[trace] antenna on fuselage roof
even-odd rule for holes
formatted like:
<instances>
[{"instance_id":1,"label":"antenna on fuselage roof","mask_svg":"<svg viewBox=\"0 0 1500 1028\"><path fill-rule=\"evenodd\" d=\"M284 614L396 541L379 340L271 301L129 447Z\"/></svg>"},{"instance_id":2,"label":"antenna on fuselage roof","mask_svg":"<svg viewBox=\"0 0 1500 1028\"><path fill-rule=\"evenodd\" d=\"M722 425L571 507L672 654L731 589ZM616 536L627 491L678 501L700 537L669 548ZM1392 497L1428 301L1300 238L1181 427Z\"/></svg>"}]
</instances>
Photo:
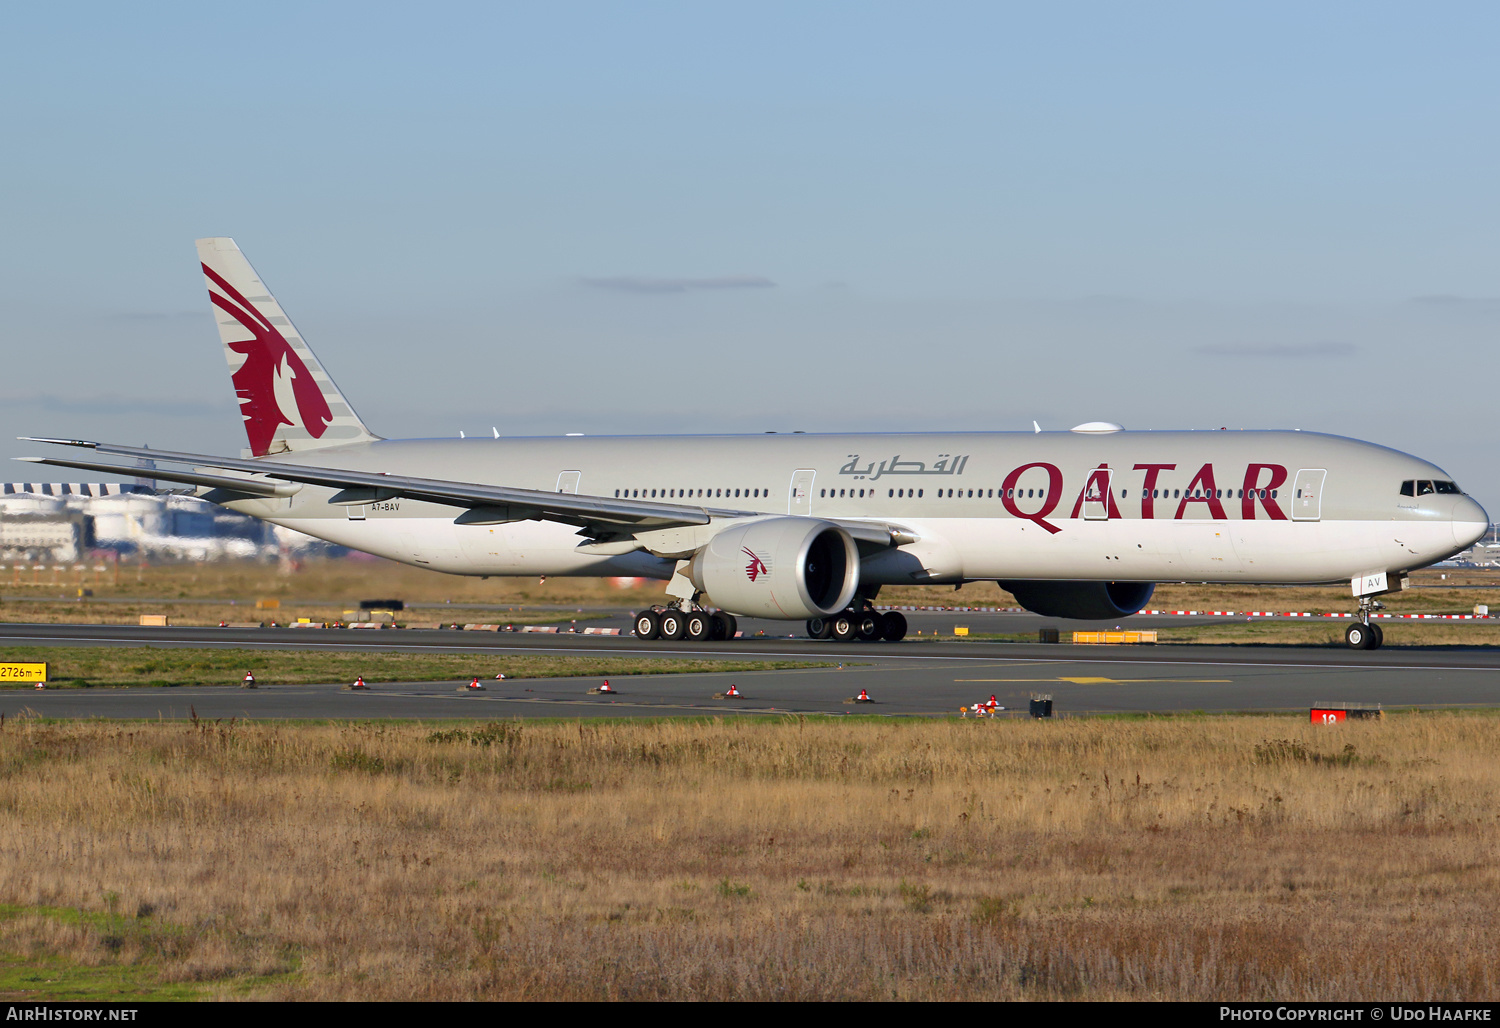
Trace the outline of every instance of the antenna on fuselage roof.
<instances>
[{"instance_id":1,"label":"antenna on fuselage roof","mask_svg":"<svg viewBox=\"0 0 1500 1028\"><path fill-rule=\"evenodd\" d=\"M1041 430L1037 421L1033 420L1033 424L1035 434L1040 434Z\"/></svg>"}]
</instances>

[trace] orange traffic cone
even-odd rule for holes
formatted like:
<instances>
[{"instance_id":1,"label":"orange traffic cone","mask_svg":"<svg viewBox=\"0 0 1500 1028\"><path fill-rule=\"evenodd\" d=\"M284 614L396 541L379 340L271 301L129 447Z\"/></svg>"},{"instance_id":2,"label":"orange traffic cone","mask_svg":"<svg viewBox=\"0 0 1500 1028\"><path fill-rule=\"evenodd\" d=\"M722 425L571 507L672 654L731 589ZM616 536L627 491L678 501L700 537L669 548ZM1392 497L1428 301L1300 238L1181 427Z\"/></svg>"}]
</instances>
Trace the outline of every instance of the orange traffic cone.
<instances>
[{"instance_id":1,"label":"orange traffic cone","mask_svg":"<svg viewBox=\"0 0 1500 1028\"><path fill-rule=\"evenodd\" d=\"M252 673L248 671L247 672L242 681L242 688L256 688L256 682Z\"/></svg>"},{"instance_id":2,"label":"orange traffic cone","mask_svg":"<svg viewBox=\"0 0 1500 1028\"><path fill-rule=\"evenodd\" d=\"M473 689L477 689L481 687L478 679L476 675L472 680L468 688Z\"/></svg>"},{"instance_id":3,"label":"orange traffic cone","mask_svg":"<svg viewBox=\"0 0 1500 1028\"><path fill-rule=\"evenodd\" d=\"M728 690L726 691L725 696L737 698L741 696L741 694L736 685L732 683Z\"/></svg>"},{"instance_id":4,"label":"orange traffic cone","mask_svg":"<svg viewBox=\"0 0 1500 1028\"><path fill-rule=\"evenodd\" d=\"M997 701L996 696L992 693L987 705L991 711L995 710L997 706Z\"/></svg>"},{"instance_id":5,"label":"orange traffic cone","mask_svg":"<svg viewBox=\"0 0 1500 1028\"><path fill-rule=\"evenodd\" d=\"M609 680L604 680L603 684L600 686L599 691L602 694L608 694L616 692L611 686Z\"/></svg>"},{"instance_id":6,"label":"orange traffic cone","mask_svg":"<svg viewBox=\"0 0 1500 1028\"><path fill-rule=\"evenodd\" d=\"M858 698L860 702L871 702L866 689L862 688Z\"/></svg>"},{"instance_id":7,"label":"orange traffic cone","mask_svg":"<svg viewBox=\"0 0 1500 1028\"><path fill-rule=\"evenodd\" d=\"M363 681L362 676L357 676L356 680L350 687L351 689L362 690L369 688Z\"/></svg>"},{"instance_id":8,"label":"orange traffic cone","mask_svg":"<svg viewBox=\"0 0 1500 1028\"><path fill-rule=\"evenodd\" d=\"M495 680L506 680L506 675L503 673L497 673L495 676Z\"/></svg>"}]
</instances>

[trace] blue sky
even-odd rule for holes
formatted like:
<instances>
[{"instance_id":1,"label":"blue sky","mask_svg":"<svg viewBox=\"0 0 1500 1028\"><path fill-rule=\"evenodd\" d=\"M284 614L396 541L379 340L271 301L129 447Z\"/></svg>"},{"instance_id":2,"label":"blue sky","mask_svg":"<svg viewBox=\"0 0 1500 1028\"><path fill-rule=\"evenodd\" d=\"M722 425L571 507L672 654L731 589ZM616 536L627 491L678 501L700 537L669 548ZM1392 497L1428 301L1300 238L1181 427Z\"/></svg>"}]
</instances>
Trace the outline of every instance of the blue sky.
<instances>
[{"instance_id":1,"label":"blue sky","mask_svg":"<svg viewBox=\"0 0 1500 1028\"><path fill-rule=\"evenodd\" d=\"M1105 417L1133 428L1299 427L1367 438L1436 460L1500 517L1487 381L1500 318L1500 63L1492 59L1500 8L1485 4L492 4L28 5L10 10L0 44L0 101L8 141L0 156L0 297L7 323L0 456L33 452L12 435L65 434L235 453L244 441L191 248L198 235L234 235L370 425L384 434L701 431L1060 428Z\"/></svg>"}]
</instances>

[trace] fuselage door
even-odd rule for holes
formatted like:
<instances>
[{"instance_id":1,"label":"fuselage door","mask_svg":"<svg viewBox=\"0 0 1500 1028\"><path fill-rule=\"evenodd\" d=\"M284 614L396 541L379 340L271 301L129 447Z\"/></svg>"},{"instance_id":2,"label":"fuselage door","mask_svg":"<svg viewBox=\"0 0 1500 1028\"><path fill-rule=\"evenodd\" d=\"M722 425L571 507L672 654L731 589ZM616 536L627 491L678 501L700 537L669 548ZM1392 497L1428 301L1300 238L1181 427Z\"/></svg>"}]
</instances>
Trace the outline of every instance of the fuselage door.
<instances>
[{"instance_id":1,"label":"fuselage door","mask_svg":"<svg viewBox=\"0 0 1500 1028\"><path fill-rule=\"evenodd\" d=\"M794 472L790 488L788 514L810 516L812 512L812 502L811 491L816 472L810 469L799 469Z\"/></svg>"},{"instance_id":2,"label":"fuselage door","mask_svg":"<svg viewBox=\"0 0 1500 1028\"><path fill-rule=\"evenodd\" d=\"M560 471L557 482L556 493L578 494L581 472L577 470Z\"/></svg>"},{"instance_id":3,"label":"fuselage door","mask_svg":"<svg viewBox=\"0 0 1500 1028\"><path fill-rule=\"evenodd\" d=\"M1294 482L1292 500L1292 521L1319 521L1321 514L1321 497L1327 472L1326 469L1303 469L1298 471Z\"/></svg>"},{"instance_id":4,"label":"fuselage door","mask_svg":"<svg viewBox=\"0 0 1500 1028\"><path fill-rule=\"evenodd\" d=\"M1085 487L1083 505L1083 515L1086 520L1108 520L1110 491L1112 485L1112 470L1107 468L1098 468L1091 471Z\"/></svg>"}]
</instances>

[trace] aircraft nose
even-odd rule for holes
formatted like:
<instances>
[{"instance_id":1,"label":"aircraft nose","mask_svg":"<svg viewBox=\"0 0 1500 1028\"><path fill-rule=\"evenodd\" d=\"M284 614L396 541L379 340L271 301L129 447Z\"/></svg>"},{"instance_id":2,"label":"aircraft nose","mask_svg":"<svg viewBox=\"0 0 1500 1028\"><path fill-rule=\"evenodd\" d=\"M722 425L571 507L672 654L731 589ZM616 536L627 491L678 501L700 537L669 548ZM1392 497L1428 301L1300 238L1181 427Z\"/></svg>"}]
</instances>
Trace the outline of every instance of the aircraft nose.
<instances>
[{"instance_id":1,"label":"aircraft nose","mask_svg":"<svg viewBox=\"0 0 1500 1028\"><path fill-rule=\"evenodd\" d=\"M1455 506L1451 523L1455 544L1462 548L1468 548L1481 539L1488 532L1490 525L1487 513L1479 504L1467 496L1462 496Z\"/></svg>"}]
</instances>

